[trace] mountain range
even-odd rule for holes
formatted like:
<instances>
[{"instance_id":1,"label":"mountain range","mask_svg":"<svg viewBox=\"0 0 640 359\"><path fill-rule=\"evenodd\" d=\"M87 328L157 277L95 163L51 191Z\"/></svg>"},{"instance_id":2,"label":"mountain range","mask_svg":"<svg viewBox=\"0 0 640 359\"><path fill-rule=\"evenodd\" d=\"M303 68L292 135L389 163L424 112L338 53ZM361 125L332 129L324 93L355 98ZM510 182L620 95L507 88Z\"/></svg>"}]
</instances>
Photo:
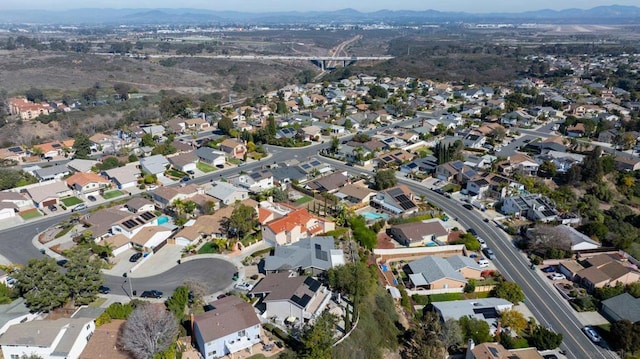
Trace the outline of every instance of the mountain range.
<instances>
[{"instance_id":1,"label":"mountain range","mask_svg":"<svg viewBox=\"0 0 640 359\"><path fill-rule=\"evenodd\" d=\"M433 10L416 11L402 10L381 10L374 12L362 12L352 9L345 9L334 11L282 12L258 13L227 11L217 11L187 8L139 9L76 9L56 11L40 10L8 10L0 12L0 23L9 24L23 24L27 23L80 25L119 24L123 25L144 24L200 24L223 25L269 25L280 24L284 25L303 24L365 24L382 23L400 25L461 22L479 23L486 22L602 24L629 24L640 23L640 7L632 6L610 5L588 9L542 10L513 13L482 13L448 12Z\"/></svg>"}]
</instances>

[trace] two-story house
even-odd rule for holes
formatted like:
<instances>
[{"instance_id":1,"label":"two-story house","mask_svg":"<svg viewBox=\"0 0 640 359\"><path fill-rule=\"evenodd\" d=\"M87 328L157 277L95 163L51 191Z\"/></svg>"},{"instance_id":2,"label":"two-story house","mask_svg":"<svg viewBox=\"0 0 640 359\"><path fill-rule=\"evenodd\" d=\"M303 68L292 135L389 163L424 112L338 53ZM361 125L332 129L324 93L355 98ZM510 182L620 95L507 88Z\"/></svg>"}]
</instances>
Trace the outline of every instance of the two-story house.
<instances>
[{"instance_id":1,"label":"two-story house","mask_svg":"<svg viewBox=\"0 0 640 359\"><path fill-rule=\"evenodd\" d=\"M227 157L239 159L243 159L245 154L247 153L247 149L244 143L231 139L226 139L219 144L220 150L227 154Z\"/></svg>"},{"instance_id":2,"label":"two-story house","mask_svg":"<svg viewBox=\"0 0 640 359\"><path fill-rule=\"evenodd\" d=\"M262 340L262 335L260 321L251 305L236 296L228 296L211 303L212 310L194 316L193 325L193 335L200 354L205 358L217 358L232 354L251 347Z\"/></svg>"},{"instance_id":3,"label":"two-story house","mask_svg":"<svg viewBox=\"0 0 640 359\"><path fill-rule=\"evenodd\" d=\"M311 237L318 234L327 232L335 229L335 223L313 215L308 212L305 208L301 208L288 213L281 217L271 221L262 226L263 239L272 245L284 245L298 242L301 239Z\"/></svg>"},{"instance_id":4,"label":"two-story house","mask_svg":"<svg viewBox=\"0 0 640 359\"><path fill-rule=\"evenodd\" d=\"M241 174L229 179L229 182L237 186L248 189L251 193L260 193L273 188L274 186L274 177L269 169L260 169L248 174Z\"/></svg>"}]
</instances>

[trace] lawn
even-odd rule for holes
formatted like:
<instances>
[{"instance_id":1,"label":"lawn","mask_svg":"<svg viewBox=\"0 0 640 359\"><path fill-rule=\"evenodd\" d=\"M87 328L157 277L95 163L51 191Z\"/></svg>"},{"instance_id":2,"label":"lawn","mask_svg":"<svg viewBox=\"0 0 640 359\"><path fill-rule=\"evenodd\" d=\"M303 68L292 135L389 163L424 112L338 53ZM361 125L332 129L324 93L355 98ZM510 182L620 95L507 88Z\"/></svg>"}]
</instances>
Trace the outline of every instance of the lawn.
<instances>
[{"instance_id":1,"label":"lawn","mask_svg":"<svg viewBox=\"0 0 640 359\"><path fill-rule=\"evenodd\" d=\"M74 196L70 197L63 198L60 200L64 205L66 207L70 207L79 204L83 203L83 201L77 197Z\"/></svg>"},{"instance_id":2,"label":"lawn","mask_svg":"<svg viewBox=\"0 0 640 359\"><path fill-rule=\"evenodd\" d=\"M122 191L118 190L113 190L111 191L106 192L102 195L103 197L103 198L108 200L109 199L124 195L124 194Z\"/></svg>"},{"instance_id":3,"label":"lawn","mask_svg":"<svg viewBox=\"0 0 640 359\"><path fill-rule=\"evenodd\" d=\"M166 171L165 174L166 175L169 177L177 178L178 179L188 176L186 173L174 169L170 169Z\"/></svg>"},{"instance_id":4,"label":"lawn","mask_svg":"<svg viewBox=\"0 0 640 359\"><path fill-rule=\"evenodd\" d=\"M40 217L41 215L41 213L37 210L34 209L34 210L24 212L19 215L25 220L28 220Z\"/></svg>"},{"instance_id":5,"label":"lawn","mask_svg":"<svg viewBox=\"0 0 640 359\"><path fill-rule=\"evenodd\" d=\"M199 160L196 164L197 169L205 173L208 173L216 170L218 168L200 161Z\"/></svg>"},{"instance_id":6,"label":"lawn","mask_svg":"<svg viewBox=\"0 0 640 359\"><path fill-rule=\"evenodd\" d=\"M198 250L198 254L217 253L218 253L218 247L212 242L207 242Z\"/></svg>"},{"instance_id":7,"label":"lawn","mask_svg":"<svg viewBox=\"0 0 640 359\"><path fill-rule=\"evenodd\" d=\"M294 204L300 205L309 202L313 200L314 199L308 196L303 196L305 197L300 198L294 202L296 203Z\"/></svg>"},{"instance_id":8,"label":"lawn","mask_svg":"<svg viewBox=\"0 0 640 359\"><path fill-rule=\"evenodd\" d=\"M465 299L463 293L444 293L440 294L433 294L429 295L431 302L441 302L448 301L461 300Z\"/></svg>"}]
</instances>

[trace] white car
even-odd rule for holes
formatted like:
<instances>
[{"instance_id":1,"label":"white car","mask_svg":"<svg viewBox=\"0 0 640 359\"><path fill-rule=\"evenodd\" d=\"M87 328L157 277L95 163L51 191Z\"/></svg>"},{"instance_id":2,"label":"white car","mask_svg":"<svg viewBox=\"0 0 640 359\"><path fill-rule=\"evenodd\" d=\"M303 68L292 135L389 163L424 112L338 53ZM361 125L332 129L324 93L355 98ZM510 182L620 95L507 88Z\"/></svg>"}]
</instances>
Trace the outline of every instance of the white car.
<instances>
[{"instance_id":1,"label":"white car","mask_svg":"<svg viewBox=\"0 0 640 359\"><path fill-rule=\"evenodd\" d=\"M478 260L477 264L482 268L485 268L489 266L489 261L487 259L481 258L483 259Z\"/></svg>"},{"instance_id":2,"label":"white car","mask_svg":"<svg viewBox=\"0 0 640 359\"><path fill-rule=\"evenodd\" d=\"M477 240L480 244L480 248L483 249L487 248L486 240L485 242L482 238L478 237Z\"/></svg>"},{"instance_id":3,"label":"white car","mask_svg":"<svg viewBox=\"0 0 640 359\"><path fill-rule=\"evenodd\" d=\"M235 287L236 289L248 291L252 290L254 286L252 284L244 282L240 282L235 285Z\"/></svg>"},{"instance_id":4,"label":"white car","mask_svg":"<svg viewBox=\"0 0 640 359\"><path fill-rule=\"evenodd\" d=\"M550 279L555 281L556 280L565 280L566 278L567 277L563 274L559 273L552 273L549 277Z\"/></svg>"},{"instance_id":5,"label":"white car","mask_svg":"<svg viewBox=\"0 0 640 359\"><path fill-rule=\"evenodd\" d=\"M601 341L601 338L594 328L588 326L583 328L584 333L588 336L589 339L595 343L597 343Z\"/></svg>"}]
</instances>

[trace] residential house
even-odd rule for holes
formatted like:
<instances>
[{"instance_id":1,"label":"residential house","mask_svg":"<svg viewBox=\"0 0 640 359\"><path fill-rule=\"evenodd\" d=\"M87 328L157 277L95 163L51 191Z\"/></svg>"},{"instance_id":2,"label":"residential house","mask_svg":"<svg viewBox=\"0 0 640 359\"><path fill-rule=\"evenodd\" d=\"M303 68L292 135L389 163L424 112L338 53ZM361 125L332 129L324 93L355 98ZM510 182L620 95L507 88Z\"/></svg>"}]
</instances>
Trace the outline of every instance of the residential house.
<instances>
[{"instance_id":1,"label":"residential house","mask_svg":"<svg viewBox=\"0 0 640 359\"><path fill-rule=\"evenodd\" d=\"M629 172L636 171L640 169L640 160L636 157L621 155L619 155L614 158L614 162L615 166L618 171L624 171Z\"/></svg>"},{"instance_id":2,"label":"residential house","mask_svg":"<svg viewBox=\"0 0 640 359\"><path fill-rule=\"evenodd\" d=\"M375 167L382 168L386 168L399 166L414 159L415 155L404 150L393 150L387 153L380 154L377 158L374 158L372 162Z\"/></svg>"},{"instance_id":3,"label":"residential house","mask_svg":"<svg viewBox=\"0 0 640 359\"><path fill-rule=\"evenodd\" d=\"M446 163L438 165L435 171L435 176L440 180L445 181L456 182L460 184L466 184L467 181L477 175L477 172L472 168L466 165L461 161L451 161Z\"/></svg>"},{"instance_id":4,"label":"residential house","mask_svg":"<svg viewBox=\"0 0 640 359\"><path fill-rule=\"evenodd\" d=\"M447 243L449 231L442 224L441 220L437 218L420 222L407 223L403 224L395 225L388 229L387 233L399 243L408 247L442 245Z\"/></svg>"},{"instance_id":5,"label":"residential house","mask_svg":"<svg viewBox=\"0 0 640 359\"><path fill-rule=\"evenodd\" d=\"M271 221L262 226L262 231L263 239L272 245L282 245L296 243L301 239L311 237L317 234L324 233L335 229L335 223L313 215L308 212L305 208L301 208L288 213L281 217Z\"/></svg>"},{"instance_id":6,"label":"residential house","mask_svg":"<svg viewBox=\"0 0 640 359\"><path fill-rule=\"evenodd\" d=\"M236 296L228 296L209 304L214 308L204 313L195 315L193 321L193 336L198 349L203 358L219 358L227 355L231 355L242 350L250 348L262 341L262 336L260 320L251 305Z\"/></svg>"},{"instance_id":7,"label":"residential house","mask_svg":"<svg viewBox=\"0 0 640 359\"><path fill-rule=\"evenodd\" d=\"M125 206L130 212L134 213L151 212L155 210L155 206L153 202L144 197L135 197L126 202Z\"/></svg>"},{"instance_id":8,"label":"residential house","mask_svg":"<svg viewBox=\"0 0 640 359\"><path fill-rule=\"evenodd\" d=\"M166 131L165 127L161 125L146 125L140 127L142 131L146 134L150 134L154 137L162 138Z\"/></svg>"},{"instance_id":9,"label":"residential house","mask_svg":"<svg viewBox=\"0 0 640 359\"><path fill-rule=\"evenodd\" d=\"M215 150L211 148L207 147L200 147L194 151L195 155L197 156L199 160L207 164L218 167L223 167L226 161L225 154L224 152Z\"/></svg>"},{"instance_id":10,"label":"residential house","mask_svg":"<svg viewBox=\"0 0 640 359\"><path fill-rule=\"evenodd\" d=\"M126 236L122 234L118 234L105 237L101 238L103 239L98 240L98 244L103 245L108 245L112 249L111 256L115 257L133 247L131 241L131 239Z\"/></svg>"},{"instance_id":11,"label":"residential house","mask_svg":"<svg viewBox=\"0 0 640 359\"><path fill-rule=\"evenodd\" d=\"M50 142L36 145L33 146L33 150L30 152L40 152L41 157L46 159L50 159L55 157L62 156L65 148L71 148L73 141L68 145L64 144L67 142L54 141Z\"/></svg>"},{"instance_id":12,"label":"residential house","mask_svg":"<svg viewBox=\"0 0 640 359\"><path fill-rule=\"evenodd\" d=\"M611 144L615 143L616 140L618 135L618 130L616 129L607 129L609 130L604 130L599 133L598 136L598 142L606 143Z\"/></svg>"},{"instance_id":13,"label":"residential house","mask_svg":"<svg viewBox=\"0 0 640 359\"><path fill-rule=\"evenodd\" d=\"M524 190L524 186L505 177L494 173L485 172L469 180L466 185L466 189L468 194L477 198L478 199L492 199L501 200L508 196L508 195L519 194Z\"/></svg>"},{"instance_id":14,"label":"residential house","mask_svg":"<svg viewBox=\"0 0 640 359\"><path fill-rule=\"evenodd\" d=\"M196 171L196 165L198 161L198 157L195 153L191 152L186 152L188 153L184 153L169 157L168 160L172 167L178 170L183 172L192 171Z\"/></svg>"},{"instance_id":15,"label":"residential house","mask_svg":"<svg viewBox=\"0 0 640 359\"><path fill-rule=\"evenodd\" d=\"M612 297L601 302L603 313L613 322L623 320L628 320L633 323L640 322L640 298L636 298L628 293L622 293L622 294Z\"/></svg>"},{"instance_id":16,"label":"residential house","mask_svg":"<svg viewBox=\"0 0 640 359\"><path fill-rule=\"evenodd\" d=\"M149 157L145 157L140 159L140 167L145 173L150 174L156 175L163 174L168 168L170 164L168 160L162 155L158 154L159 155L154 155Z\"/></svg>"},{"instance_id":17,"label":"residential house","mask_svg":"<svg viewBox=\"0 0 640 359\"><path fill-rule=\"evenodd\" d=\"M533 221L549 222L555 220L557 217L558 213L554 205L548 198L538 194L528 194L526 195L512 196L504 199L501 209L502 213L509 215L515 215L520 217L524 217Z\"/></svg>"},{"instance_id":18,"label":"residential house","mask_svg":"<svg viewBox=\"0 0 640 359\"><path fill-rule=\"evenodd\" d=\"M7 304L0 305L0 336L6 332L8 328L19 323L21 323L33 320L39 317L39 313L33 313L27 306L23 298L18 298ZM1 282L7 286L6 279L7 277L6 272Z\"/></svg>"},{"instance_id":19,"label":"residential house","mask_svg":"<svg viewBox=\"0 0 640 359\"><path fill-rule=\"evenodd\" d=\"M335 248L334 238L330 236L320 236L301 239L299 242L284 246L277 246L271 256L264 258L264 269L267 273L288 271L309 272L315 275L334 267L345 264L345 260L343 251Z\"/></svg>"},{"instance_id":20,"label":"residential house","mask_svg":"<svg viewBox=\"0 0 640 359\"><path fill-rule=\"evenodd\" d=\"M92 169L101 162L98 161L82 159L74 159L70 161L66 164L68 168L76 172L92 172Z\"/></svg>"},{"instance_id":21,"label":"residential house","mask_svg":"<svg viewBox=\"0 0 640 359\"><path fill-rule=\"evenodd\" d=\"M471 132L464 137L462 141L465 146L466 147L480 149L485 145L486 141L486 137L482 135L480 135L476 133Z\"/></svg>"},{"instance_id":22,"label":"residential house","mask_svg":"<svg viewBox=\"0 0 640 359\"><path fill-rule=\"evenodd\" d=\"M32 171L36 178L37 177L40 182L46 181L57 180L61 180L62 178L71 174L71 170L65 165L57 165L55 166L45 167Z\"/></svg>"},{"instance_id":23,"label":"residential house","mask_svg":"<svg viewBox=\"0 0 640 359\"><path fill-rule=\"evenodd\" d=\"M105 323L98 327L96 327L86 346L78 358L83 359L133 359L133 356L129 352L125 351L119 341L120 334L123 326L126 322L126 320L116 319L112 319L109 323Z\"/></svg>"},{"instance_id":24,"label":"residential house","mask_svg":"<svg viewBox=\"0 0 640 359\"><path fill-rule=\"evenodd\" d=\"M97 133L92 136L88 139L91 143L90 147L92 151L99 151L105 154L114 154L116 153L125 146L125 142L121 139L116 136L112 136L101 133Z\"/></svg>"},{"instance_id":25,"label":"residential house","mask_svg":"<svg viewBox=\"0 0 640 359\"><path fill-rule=\"evenodd\" d=\"M502 162L498 164L498 170L502 173L508 175L519 174L525 176L535 177L540 166L534 159L527 155L520 153L515 153L507 158L507 160Z\"/></svg>"},{"instance_id":26,"label":"residential house","mask_svg":"<svg viewBox=\"0 0 640 359\"><path fill-rule=\"evenodd\" d=\"M131 239L145 227L156 226L159 224L158 216L151 212L144 212L137 214L131 214L127 211L122 211L128 214L127 216L120 220L111 224L109 233L116 234L122 234Z\"/></svg>"},{"instance_id":27,"label":"residential house","mask_svg":"<svg viewBox=\"0 0 640 359\"><path fill-rule=\"evenodd\" d=\"M426 156L426 157L413 160L413 161L403 164L399 167L399 171L403 173L418 173L431 174L435 172L437 165L437 158L431 155Z\"/></svg>"},{"instance_id":28,"label":"residential house","mask_svg":"<svg viewBox=\"0 0 640 359\"><path fill-rule=\"evenodd\" d=\"M218 238L226 238L226 234L222 233L225 232L220 228L222 220L231 216L234 206L227 206L218 210L212 215L203 215L196 218L185 223L184 227L175 234L172 239L173 243L177 245L184 246L192 245L198 243L201 239L209 237Z\"/></svg>"},{"instance_id":29,"label":"residential house","mask_svg":"<svg viewBox=\"0 0 640 359\"><path fill-rule=\"evenodd\" d=\"M331 298L332 293L318 281L310 277L302 276L295 276L288 272L268 274L259 282L255 286L249 293L252 296L260 297L260 300L256 307L264 309L262 316L266 318L274 318L281 323L286 322L294 322L305 323L309 321L313 322L326 308Z\"/></svg>"},{"instance_id":30,"label":"residential house","mask_svg":"<svg viewBox=\"0 0 640 359\"><path fill-rule=\"evenodd\" d=\"M111 208L100 209L95 212L86 214L85 216L81 217L81 222L88 227L91 232L93 237L97 241L106 236L111 234L112 225L121 221L131 216L131 212L113 207Z\"/></svg>"},{"instance_id":31,"label":"residential house","mask_svg":"<svg viewBox=\"0 0 640 359\"><path fill-rule=\"evenodd\" d=\"M567 127L566 130L567 136L575 138L582 137L585 135L586 131L585 127L583 123L577 123L575 124Z\"/></svg>"},{"instance_id":32,"label":"residential house","mask_svg":"<svg viewBox=\"0 0 640 359\"><path fill-rule=\"evenodd\" d=\"M529 143L525 146L526 149L530 149L539 153L543 153L550 150L560 152L566 152L566 147L564 143L564 140L562 136L553 136L555 137L550 137L541 141L533 141Z\"/></svg>"},{"instance_id":33,"label":"residential house","mask_svg":"<svg viewBox=\"0 0 640 359\"><path fill-rule=\"evenodd\" d=\"M4 148L0 149L0 158L1 160L5 160L22 161L26 156L27 158L27 151L25 151L23 147L19 146L12 146L14 147Z\"/></svg>"},{"instance_id":34,"label":"residential house","mask_svg":"<svg viewBox=\"0 0 640 359\"><path fill-rule=\"evenodd\" d=\"M227 157L239 159L243 159L246 153L247 153L247 149L244 143L231 139L226 139L219 144L220 150L227 154Z\"/></svg>"},{"instance_id":35,"label":"residential house","mask_svg":"<svg viewBox=\"0 0 640 359\"><path fill-rule=\"evenodd\" d=\"M576 277L579 272L585 268L582 264L575 260L562 260L558 265L558 271L566 276L567 280L575 281L577 277Z\"/></svg>"},{"instance_id":36,"label":"residential house","mask_svg":"<svg viewBox=\"0 0 640 359\"><path fill-rule=\"evenodd\" d=\"M0 191L0 203L5 204L11 204L15 208L19 210L29 208L33 206L33 202L28 198L19 193L7 191Z\"/></svg>"},{"instance_id":37,"label":"residential house","mask_svg":"<svg viewBox=\"0 0 640 359\"><path fill-rule=\"evenodd\" d=\"M597 249L601 247L600 243L594 240L570 226L561 224L554 227L556 231L555 230L554 235L558 241L561 238L570 241L571 246L570 249L574 252ZM531 238L535 238L536 228L529 228L526 233L527 236Z\"/></svg>"},{"instance_id":38,"label":"residential house","mask_svg":"<svg viewBox=\"0 0 640 359\"><path fill-rule=\"evenodd\" d=\"M443 321L450 319L458 320L463 317L471 317L485 321L489 326L492 335L497 328L498 321L500 317L500 312L513 309L513 303L501 298L477 298L479 299L460 300L440 302L432 302L434 311L439 314Z\"/></svg>"},{"instance_id":39,"label":"residential house","mask_svg":"<svg viewBox=\"0 0 640 359\"><path fill-rule=\"evenodd\" d=\"M414 196L407 186L403 185L399 185L380 191L372 198L370 204L375 208L379 208L394 214L410 214L418 211L418 207L414 200Z\"/></svg>"},{"instance_id":40,"label":"residential house","mask_svg":"<svg viewBox=\"0 0 640 359\"><path fill-rule=\"evenodd\" d=\"M297 166L280 166L270 169L274 179L274 183L278 183L281 184L286 183L290 183L295 181L299 182L304 182L307 178L307 173Z\"/></svg>"},{"instance_id":41,"label":"residential house","mask_svg":"<svg viewBox=\"0 0 640 359\"><path fill-rule=\"evenodd\" d=\"M125 189L135 187L138 183L138 179L141 175L141 170L137 166L133 165L129 165L121 167L115 168L104 171L103 174L116 185L118 189Z\"/></svg>"},{"instance_id":42,"label":"residential house","mask_svg":"<svg viewBox=\"0 0 640 359\"><path fill-rule=\"evenodd\" d=\"M358 183L354 183L352 184L348 184L339 189L335 194L337 197L347 204L350 208L357 208L365 206L369 204L376 192L370 189L362 184Z\"/></svg>"},{"instance_id":43,"label":"residential house","mask_svg":"<svg viewBox=\"0 0 640 359\"><path fill-rule=\"evenodd\" d=\"M582 164L585 156L580 154L564 152L553 151L549 151L545 153L538 155L535 159L537 163L541 164L545 161L549 161L553 163L558 173L566 173L572 166Z\"/></svg>"},{"instance_id":44,"label":"residential house","mask_svg":"<svg viewBox=\"0 0 640 359\"><path fill-rule=\"evenodd\" d=\"M148 192L151 196L155 203L158 208L165 208L171 205L175 201L179 199L182 200L189 200L199 194L203 194L205 193L203 188L194 184L190 184L183 187L160 187L150 192Z\"/></svg>"},{"instance_id":45,"label":"residential house","mask_svg":"<svg viewBox=\"0 0 640 359\"><path fill-rule=\"evenodd\" d=\"M95 325L93 319L85 318L61 318L54 320L40 320L30 321L13 325L0 337L0 344L4 358L20 358L24 354L30 355L34 354L46 359L78 358L95 330Z\"/></svg>"},{"instance_id":46,"label":"residential house","mask_svg":"<svg viewBox=\"0 0 640 359\"><path fill-rule=\"evenodd\" d=\"M467 348L465 359L541 359L549 357L550 358L554 356L542 356L537 349L532 347L528 348L511 349L507 349L499 343L482 343L477 345L471 340ZM494 332L495 328L493 328Z\"/></svg>"},{"instance_id":47,"label":"residential house","mask_svg":"<svg viewBox=\"0 0 640 359\"><path fill-rule=\"evenodd\" d=\"M408 276L414 288L427 290L464 288L467 283L467 279L481 279L482 268L471 258L465 256L458 255L444 258L434 256L426 256L418 260L408 263Z\"/></svg>"},{"instance_id":48,"label":"residential house","mask_svg":"<svg viewBox=\"0 0 640 359\"><path fill-rule=\"evenodd\" d=\"M260 193L273 188L274 186L274 178L270 170L265 168L256 170L248 174L242 174L229 178L229 182L237 186L248 189L251 193Z\"/></svg>"},{"instance_id":49,"label":"residential house","mask_svg":"<svg viewBox=\"0 0 640 359\"><path fill-rule=\"evenodd\" d=\"M43 185L31 187L26 189L27 193L31 198L36 207L43 208L53 205L58 205L60 198L73 195L73 191L67 187L66 182L52 182Z\"/></svg>"},{"instance_id":50,"label":"residential house","mask_svg":"<svg viewBox=\"0 0 640 359\"><path fill-rule=\"evenodd\" d=\"M333 193L337 191L342 187L350 183L350 180L348 176L346 171L342 172L335 172L331 174L310 181L305 184L305 188L315 191Z\"/></svg>"},{"instance_id":51,"label":"residential house","mask_svg":"<svg viewBox=\"0 0 640 359\"><path fill-rule=\"evenodd\" d=\"M134 247L145 250L154 250L154 248L161 246L172 234L171 228L163 226L156 226L152 225L150 226L144 226L131 237L131 242ZM113 229L118 228L114 226Z\"/></svg>"},{"instance_id":52,"label":"residential house","mask_svg":"<svg viewBox=\"0 0 640 359\"><path fill-rule=\"evenodd\" d=\"M0 219L3 219L15 217L18 211L18 209L15 204L8 202L0 202Z\"/></svg>"},{"instance_id":53,"label":"residential house","mask_svg":"<svg viewBox=\"0 0 640 359\"><path fill-rule=\"evenodd\" d=\"M212 188L206 191L206 194L214 198L224 205L232 205L238 201L242 201L249 198L249 192L247 189L239 187L227 182L217 181L212 183Z\"/></svg>"},{"instance_id":54,"label":"residential house","mask_svg":"<svg viewBox=\"0 0 640 359\"><path fill-rule=\"evenodd\" d=\"M111 186L111 182L104 178L94 173L90 172L80 172L72 175L65 180L66 184L70 187L79 195L87 195L92 193L98 191L105 189Z\"/></svg>"},{"instance_id":55,"label":"residential house","mask_svg":"<svg viewBox=\"0 0 640 359\"><path fill-rule=\"evenodd\" d=\"M204 131L210 128L210 123L201 118L192 118L184 120L185 131L186 130L190 132L199 132Z\"/></svg>"},{"instance_id":56,"label":"residential house","mask_svg":"<svg viewBox=\"0 0 640 359\"><path fill-rule=\"evenodd\" d=\"M640 281L640 271L633 266L622 261L618 255L604 254L600 254L583 261L586 268L576 274L576 278L586 289L592 290L606 286L614 286L618 283L626 285Z\"/></svg>"}]
</instances>

